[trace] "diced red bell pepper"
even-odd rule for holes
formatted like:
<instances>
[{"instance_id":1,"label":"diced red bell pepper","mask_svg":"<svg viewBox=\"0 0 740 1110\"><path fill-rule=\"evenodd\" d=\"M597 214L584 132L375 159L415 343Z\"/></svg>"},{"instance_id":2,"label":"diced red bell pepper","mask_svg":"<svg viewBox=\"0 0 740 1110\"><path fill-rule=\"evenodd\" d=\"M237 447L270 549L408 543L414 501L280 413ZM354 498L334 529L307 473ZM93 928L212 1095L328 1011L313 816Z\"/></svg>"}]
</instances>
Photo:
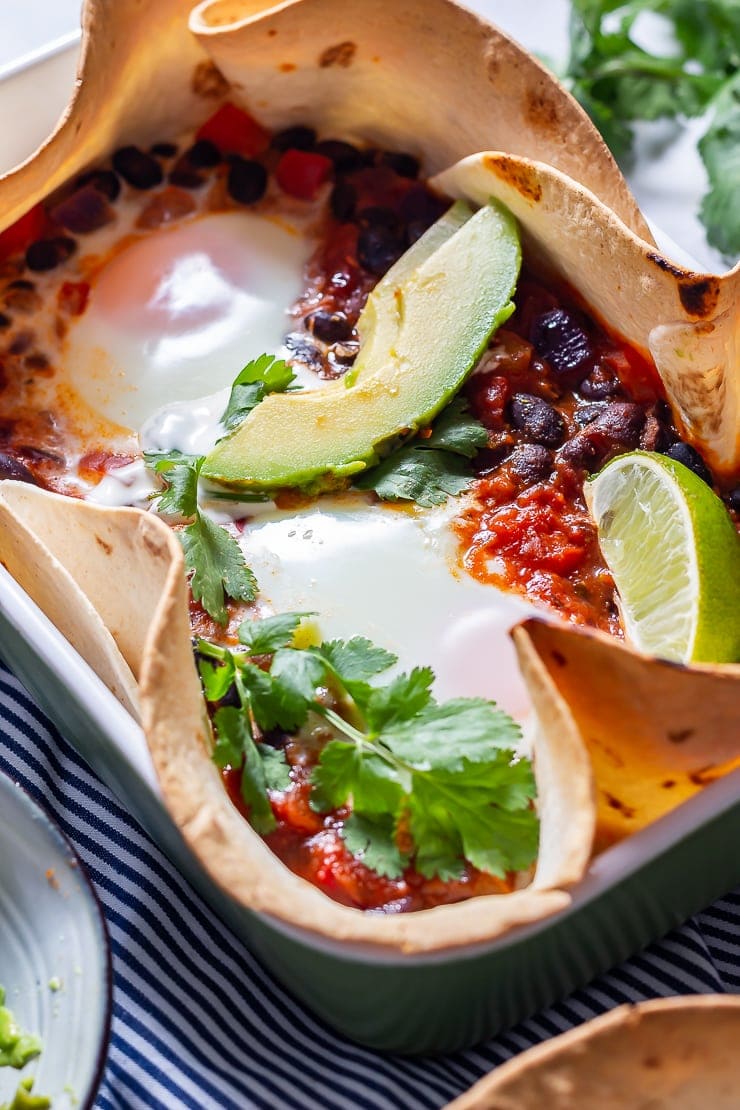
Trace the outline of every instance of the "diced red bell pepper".
<instances>
[{"instance_id":1,"label":"diced red bell pepper","mask_svg":"<svg viewBox=\"0 0 740 1110\"><path fill-rule=\"evenodd\" d=\"M25 250L34 241L42 236L48 227L48 220L46 212L42 204L37 204L18 220L0 233L0 262L14 254Z\"/></svg>"},{"instance_id":2,"label":"diced red bell pepper","mask_svg":"<svg viewBox=\"0 0 740 1110\"><path fill-rule=\"evenodd\" d=\"M251 157L266 150L270 141L270 135L258 122L246 112L235 105L227 102L218 109L200 128L197 133L197 139L205 139L215 144L222 153L235 153Z\"/></svg>"},{"instance_id":3,"label":"diced red bell pepper","mask_svg":"<svg viewBox=\"0 0 740 1110\"><path fill-rule=\"evenodd\" d=\"M333 168L333 162L323 155L289 148L281 157L275 172L276 179L281 188L290 195L302 199L312 200L318 189L331 175Z\"/></svg>"}]
</instances>

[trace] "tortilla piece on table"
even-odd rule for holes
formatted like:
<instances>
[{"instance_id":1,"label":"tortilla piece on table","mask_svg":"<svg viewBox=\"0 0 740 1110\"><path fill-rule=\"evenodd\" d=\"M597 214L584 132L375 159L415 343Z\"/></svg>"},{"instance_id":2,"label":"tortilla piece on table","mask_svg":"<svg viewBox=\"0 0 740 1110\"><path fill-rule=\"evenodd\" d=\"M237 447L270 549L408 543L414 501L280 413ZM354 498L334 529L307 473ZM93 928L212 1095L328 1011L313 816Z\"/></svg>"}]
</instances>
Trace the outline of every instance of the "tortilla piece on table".
<instances>
[{"instance_id":1,"label":"tortilla piece on table","mask_svg":"<svg viewBox=\"0 0 740 1110\"><path fill-rule=\"evenodd\" d=\"M296 122L314 124L327 137L372 139L423 156L428 173L485 146L502 147L550 162L587 183L637 233L652 243L650 232L601 136L575 100L535 58L491 25L450 0L410 0L402 6L390 0L300 0L279 4L232 0L197 7L188 28L191 0L86 0L83 9L83 39L76 93L53 135L21 167L0 178L0 231L36 203L124 143L144 146L201 124L223 99L233 99L270 127L280 128Z\"/></svg>"},{"instance_id":2,"label":"tortilla piece on table","mask_svg":"<svg viewBox=\"0 0 740 1110\"><path fill-rule=\"evenodd\" d=\"M483 205L492 195L504 203L520 221L525 257L539 261L544 270L569 283L608 328L654 360L681 433L697 447L717 473L733 479L740 469L740 264L723 276L693 272L676 264L638 237L596 195L550 166L492 150L474 155L443 171L430 183L447 195Z\"/></svg>"},{"instance_id":3,"label":"tortilla piece on table","mask_svg":"<svg viewBox=\"0 0 740 1110\"><path fill-rule=\"evenodd\" d=\"M6 482L1 489L0 505L12 527L22 525L35 553L34 571L23 584L55 623L65 613L65 591L72 585L72 623L81 596L99 619L96 627L83 625L87 636L98 633L101 652L111 635L137 679L142 724L169 810L203 865L220 885L245 906L271 914L293 925L339 939L394 947L409 951L428 951L494 937L568 907L570 899L565 888L582 875L590 859L595 813L590 766L569 709L552 683L543 682L544 666L535 656L530 661L530 682L542 683L538 706L558 727L537 737L534 755L541 811L542 849L532 885L509 894L493 895L405 915L371 916L335 902L286 868L232 804L211 756L210 730L191 648L187 586L182 552L174 532L158 517L133 509L113 509L66 498L22 483ZM87 659L98 670L95 643Z\"/></svg>"},{"instance_id":4,"label":"tortilla piece on table","mask_svg":"<svg viewBox=\"0 0 740 1110\"><path fill-rule=\"evenodd\" d=\"M506 1062L448 1105L447 1110L575 1110L641 1110L736 1110L738 1103L737 1045L740 1040L740 995L707 995L664 999L623 1006L533 1048Z\"/></svg>"},{"instance_id":5,"label":"tortilla piece on table","mask_svg":"<svg viewBox=\"0 0 740 1110\"><path fill-rule=\"evenodd\" d=\"M642 655L619 641L596 631L529 619L513 633L522 663L534 649L552 682L569 707L587 747L593 769L597 795L597 851L650 824L722 776L740 767L740 665L683 665ZM545 713L540 715L543 729L554 732L559 724Z\"/></svg>"}]
</instances>

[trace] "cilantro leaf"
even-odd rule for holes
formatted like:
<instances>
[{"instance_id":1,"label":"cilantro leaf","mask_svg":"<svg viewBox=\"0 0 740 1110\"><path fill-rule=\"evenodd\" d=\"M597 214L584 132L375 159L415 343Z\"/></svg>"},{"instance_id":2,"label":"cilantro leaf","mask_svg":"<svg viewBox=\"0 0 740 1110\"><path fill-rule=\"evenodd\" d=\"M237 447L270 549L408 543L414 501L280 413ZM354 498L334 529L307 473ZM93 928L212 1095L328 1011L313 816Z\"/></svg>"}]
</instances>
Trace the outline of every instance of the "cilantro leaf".
<instances>
[{"instance_id":1,"label":"cilantro leaf","mask_svg":"<svg viewBox=\"0 0 740 1110\"><path fill-rule=\"evenodd\" d=\"M393 816L386 814L370 817L352 812L346 820L340 830L340 834L350 852L358 858L369 868L378 874L392 879L401 877L408 860L400 851L395 839L395 830Z\"/></svg>"},{"instance_id":2,"label":"cilantro leaf","mask_svg":"<svg viewBox=\"0 0 740 1110\"><path fill-rule=\"evenodd\" d=\"M246 647L251 655L269 654L292 643L295 633L302 620L315 614L308 612L288 612L259 620L245 621L241 624L238 633L240 642Z\"/></svg>"},{"instance_id":3,"label":"cilantro leaf","mask_svg":"<svg viewBox=\"0 0 740 1110\"><path fill-rule=\"evenodd\" d=\"M363 705L372 692L369 680L397 663L397 657L391 653L374 645L368 640L362 637L354 637L347 641L329 641L309 650L324 662L350 695L359 705Z\"/></svg>"},{"instance_id":4,"label":"cilantro leaf","mask_svg":"<svg viewBox=\"0 0 740 1110\"><path fill-rule=\"evenodd\" d=\"M201 602L204 608L218 624L226 624L228 616L225 604L225 597L248 602L256 598L257 584L253 574L246 564L239 544L225 529L214 523L207 517L198 513L194 522L178 533L184 550L186 567L192 574L190 585L194 599Z\"/></svg>"},{"instance_id":5,"label":"cilantro leaf","mask_svg":"<svg viewBox=\"0 0 740 1110\"><path fill-rule=\"evenodd\" d=\"M710 188L701 204L701 218L707 228L707 239L729 258L740 253L740 154L740 71L734 79L728 82L716 99L712 121L706 133L699 142L699 150L707 170Z\"/></svg>"},{"instance_id":6,"label":"cilantro leaf","mask_svg":"<svg viewBox=\"0 0 740 1110\"><path fill-rule=\"evenodd\" d=\"M466 761L471 764L484 763L496 757L496 748L513 749L521 737L521 729L509 716L490 702L477 698L452 699L441 705L429 705L413 718L393 724L382 733L382 740L397 756L416 769L463 771Z\"/></svg>"},{"instance_id":7,"label":"cilantro leaf","mask_svg":"<svg viewBox=\"0 0 740 1110\"><path fill-rule=\"evenodd\" d=\"M361 490L373 490L382 500L397 501L413 501L424 507L431 507L444 503L449 496L457 496L468 488L472 481L467 464L458 454L426 448L415 444L398 449L355 481L355 487Z\"/></svg>"},{"instance_id":8,"label":"cilantro leaf","mask_svg":"<svg viewBox=\"0 0 740 1110\"><path fill-rule=\"evenodd\" d=\"M410 788L410 778L391 767L377 754L356 744L340 740L332 740L323 749L312 776L311 807L318 812L326 812L344 805L351 795L355 809L366 814L379 814L396 811L399 807L404 792Z\"/></svg>"},{"instance_id":9,"label":"cilantro leaf","mask_svg":"<svg viewBox=\"0 0 740 1110\"><path fill-rule=\"evenodd\" d=\"M266 785L269 790L283 791L289 788L291 784L290 769L283 751L264 744L258 744L258 750L262 761Z\"/></svg>"},{"instance_id":10,"label":"cilantro leaf","mask_svg":"<svg viewBox=\"0 0 740 1110\"><path fill-rule=\"evenodd\" d=\"M435 675L429 667L420 668L416 667L408 674L399 675L385 686L371 689L370 694L361 706L368 725L372 731L377 732L394 724L412 719L418 715L431 701L431 687Z\"/></svg>"},{"instance_id":11,"label":"cilantro leaf","mask_svg":"<svg viewBox=\"0 0 740 1110\"><path fill-rule=\"evenodd\" d=\"M199 671L206 698L210 702L220 701L226 694L234 682L235 666L233 658L229 652L222 661L201 658L198 662Z\"/></svg>"},{"instance_id":12,"label":"cilantro leaf","mask_svg":"<svg viewBox=\"0 0 740 1110\"><path fill-rule=\"evenodd\" d=\"M228 403L222 417L222 422L228 431L235 429L264 397L273 392L285 392L295 380L295 374L286 362L268 354L263 354L247 364L237 376L233 383Z\"/></svg>"},{"instance_id":13,"label":"cilantro leaf","mask_svg":"<svg viewBox=\"0 0 740 1110\"><path fill-rule=\"evenodd\" d=\"M263 835L273 830L276 824L267 793L267 779L263 759L253 739L247 715L235 707L227 707L218 710L214 717L217 740L213 758L221 768L229 765L242 769L241 794L250 811L250 820L255 829Z\"/></svg>"},{"instance_id":14,"label":"cilantro leaf","mask_svg":"<svg viewBox=\"0 0 740 1110\"><path fill-rule=\"evenodd\" d=\"M467 400L463 397L457 396L442 412L433 423L431 435L427 439L420 442L419 446L447 451L472 459L480 449L486 446L488 438L487 432L482 423L470 414Z\"/></svg>"},{"instance_id":15,"label":"cilantro leaf","mask_svg":"<svg viewBox=\"0 0 740 1110\"><path fill-rule=\"evenodd\" d=\"M197 500L199 475L205 456L184 455L179 452L170 452L162 454L144 454L146 465L164 478L166 485L165 489L152 495L159 512L190 518L198 513L198 504Z\"/></svg>"}]
</instances>

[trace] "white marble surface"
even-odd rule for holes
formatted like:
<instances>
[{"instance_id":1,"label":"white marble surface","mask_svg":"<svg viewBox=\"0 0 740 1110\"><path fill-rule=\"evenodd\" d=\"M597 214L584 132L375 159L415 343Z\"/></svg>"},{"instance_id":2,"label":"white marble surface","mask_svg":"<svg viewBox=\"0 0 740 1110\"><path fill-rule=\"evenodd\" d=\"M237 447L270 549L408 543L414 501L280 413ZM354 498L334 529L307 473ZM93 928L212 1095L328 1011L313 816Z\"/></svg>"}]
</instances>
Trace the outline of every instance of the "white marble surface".
<instances>
[{"instance_id":1,"label":"white marble surface","mask_svg":"<svg viewBox=\"0 0 740 1110\"><path fill-rule=\"evenodd\" d=\"M75 76L73 52L46 63L43 88L31 72L17 73L20 64L38 52L45 53L50 44L72 41L79 24L80 0L0 0L0 77L11 72L13 99L24 101L23 127L3 128L10 98L4 95L0 84L0 170L20 160L42 139L63 106ZM639 142L637 163L626 176L646 215L686 252L706 268L721 271L724 267L721 257L707 245L703 229L696 214L705 185L704 171L695 148L697 125L683 133L673 125L663 123L646 128ZM567 0L467 0L468 6L489 17L529 48L556 60L564 58L567 47Z\"/></svg>"}]
</instances>

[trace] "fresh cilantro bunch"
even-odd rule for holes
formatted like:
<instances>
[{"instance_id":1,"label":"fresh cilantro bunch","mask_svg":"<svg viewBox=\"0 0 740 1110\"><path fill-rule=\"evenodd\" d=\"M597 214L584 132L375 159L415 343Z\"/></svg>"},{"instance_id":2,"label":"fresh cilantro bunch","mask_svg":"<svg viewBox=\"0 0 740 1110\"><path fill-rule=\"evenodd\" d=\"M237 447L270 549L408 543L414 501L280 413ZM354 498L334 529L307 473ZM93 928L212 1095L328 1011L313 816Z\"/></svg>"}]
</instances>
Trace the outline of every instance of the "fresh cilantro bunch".
<instances>
[{"instance_id":1,"label":"fresh cilantro bunch","mask_svg":"<svg viewBox=\"0 0 740 1110\"><path fill-rule=\"evenodd\" d=\"M572 0L570 31L570 54L567 71L573 93L591 116L618 160L626 158L632 149L634 121L699 116L709 109L711 116L709 127L698 146L707 170L710 188L701 205L701 217L707 229L707 240L729 257L740 253L740 73L740 3L736 0L628 0ZM645 12L657 14L667 19L675 39L675 51L668 57L655 56L636 44L631 34L637 18Z\"/></svg>"},{"instance_id":2,"label":"fresh cilantro bunch","mask_svg":"<svg viewBox=\"0 0 740 1110\"><path fill-rule=\"evenodd\" d=\"M241 625L241 651L199 641L200 671L207 699L213 704L236 698L238 705L218 706L214 715L216 765L241 770L241 790L255 828L264 835L275 826L267 791L287 788L290 775L282 753L260 742L261 735L276 728L292 733L303 727L311 713L326 720L335 736L324 745L312 774L311 806L320 814L348 806L352 808L340 831L349 850L378 874L398 878L411 861L421 874L449 880L461 876L465 861L498 877L529 866L537 855L538 821L532 805L536 789L530 761L514 757L521 731L514 721L492 703L478 698L459 698L438 705L431 694L432 669L420 666L381 685L375 680L397 661L395 656L360 637L299 649L292 646L299 623L308 614L291 613ZM317 691L330 688L344 711L338 713Z\"/></svg>"},{"instance_id":3,"label":"fresh cilantro bunch","mask_svg":"<svg viewBox=\"0 0 740 1110\"><path fill-rule=\"evenodd\" d=\"M487 434L483 425L469 413L465 398L458 396L439 415L426 436L420 435L391 454L384 460L354 482L355 487L362 490L374 490L382 500L413 501L427 508L444 503L448 496L457 496L471 485L472 477L470 461L487 441Z\"/></svg>"}]
</instances>

